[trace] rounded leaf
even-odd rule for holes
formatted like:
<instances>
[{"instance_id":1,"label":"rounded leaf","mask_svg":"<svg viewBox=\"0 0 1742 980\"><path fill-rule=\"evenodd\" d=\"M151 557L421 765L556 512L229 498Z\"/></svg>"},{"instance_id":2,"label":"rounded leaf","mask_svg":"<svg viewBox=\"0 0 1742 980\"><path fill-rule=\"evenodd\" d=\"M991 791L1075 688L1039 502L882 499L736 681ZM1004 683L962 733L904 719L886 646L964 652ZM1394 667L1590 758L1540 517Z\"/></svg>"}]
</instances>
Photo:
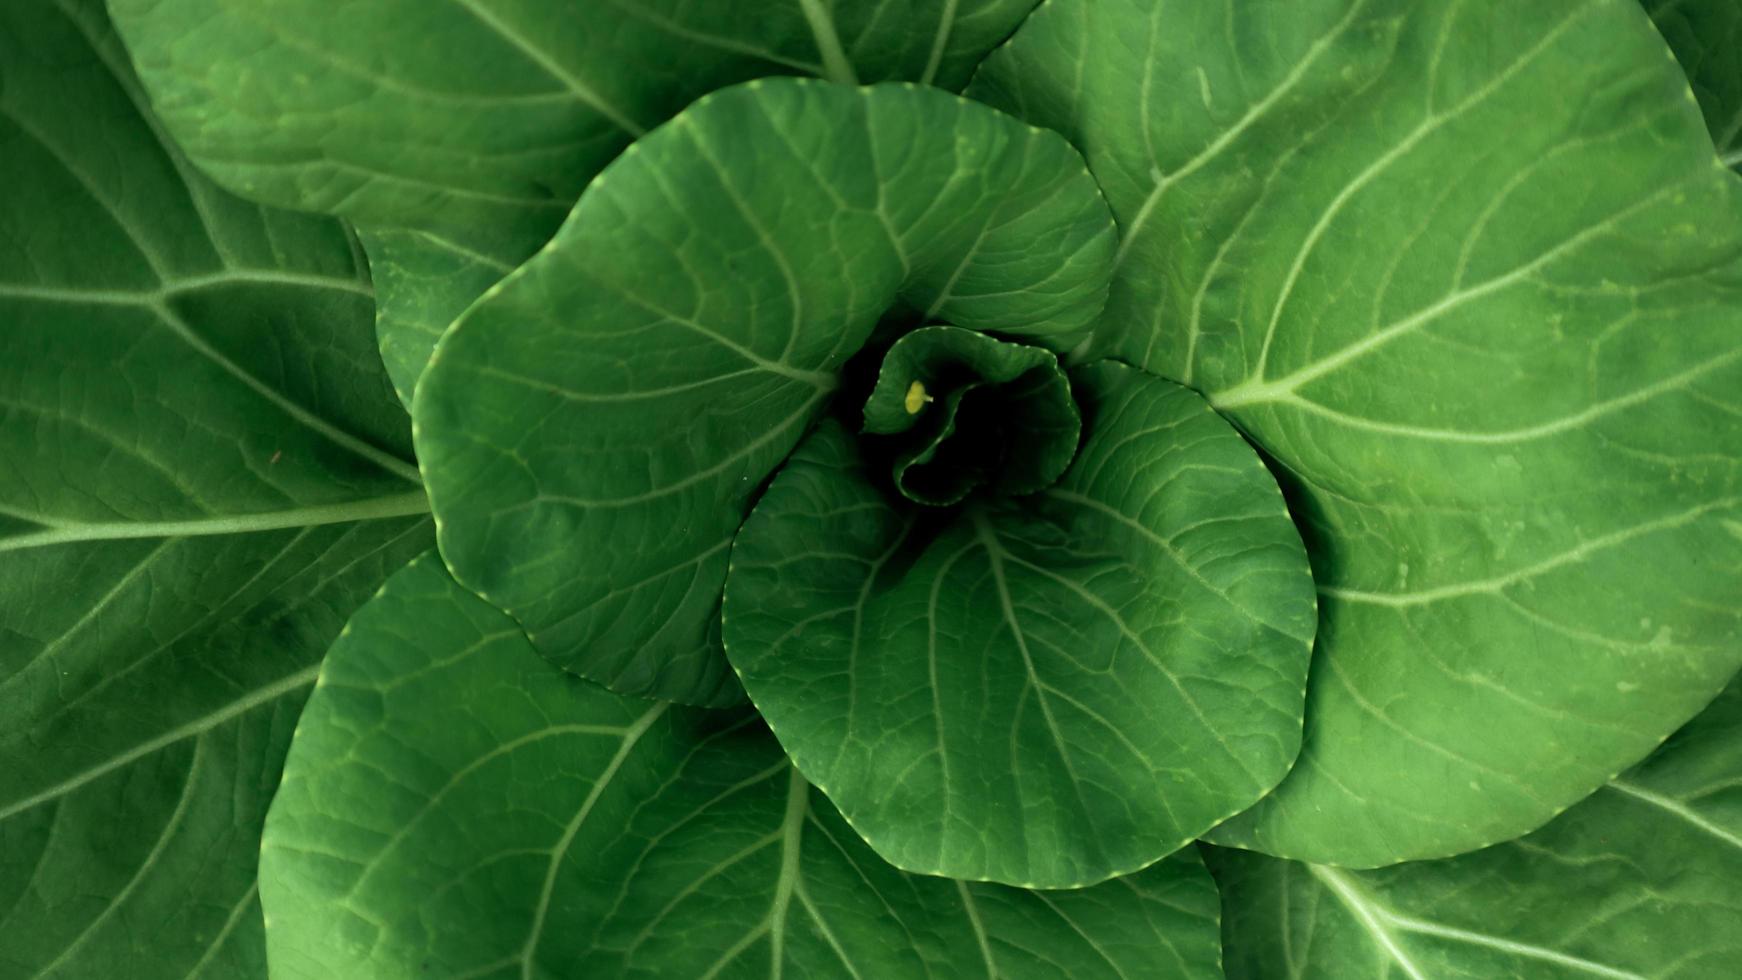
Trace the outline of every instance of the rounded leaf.
<instances>
[{"instance_id":1,"label":"rounded leaf","mask_svg":"<svg viewBox=\"0 0 1742 980\"><path fill-rule=\"evenodd\" d=\"M1273 462L1311 552L1322 608L1301 762L1273 796L1215 833L1216 840L1310 860L1361 867L1458 853L1526 833L1591 792L1700 710L1742 664L1742 400L1742 334L1736 312L1742 269L1742 184L1722 166L1680 69L1634 0L1546 0L1498 5L1351 0L1206 5L1190 0L1053 0L983 69L974 94L1067 134L1084 151L1122 226L1121 259L1101 331L1103 349L1203 391Z\"/></svg>"},{"instance_id":2,"label":"rounded leaf","mask_svg":"<svg viewBox=\"0 0 1742 980\"><path fill-rule=\"evenodd\" d=\"M407 405L436 335L505 273L532 255L554 232L587 182L633 140L711 90L766 75L817 74L845 82L907 80L959 89L988 50L1005 39L1038 0L747 0L700 4L684 0L380 0L341 6L318 0L116 0L109 4L166 127L200 166L231 190L264 202L343 216L363 228L381 299L378 328L383 356Z\"/></svg>"},{"instance_id":3,"label":"rounded leaf","mask_svg":"<svg viewBox=\"0 0 1742 980\"><path fill-rule=\"evenodd\" d=\"M1106 361L1071 374L1085 422L1084 446L1059 483L1030 497L978 499L945 513L902 500L841 426L826 422L778 473L736 540L725 600L725 637L734 668L795 763L885 859L911 871L1050 888L1079 886L1135 870L1169 854L1270 790L1286 774L1299 746L1303 692L1314 626L1314 598L1304 550L1273 481L1252 449L1192 391Z\"/></svg>"},{"instance_id":4,"label":"rounded leaf","mask_svg":"<svg viewBox=\"0 0 1742 980\"><path fill-rule=\"evenodd\" d=\"M110 5L165 123L194 159L231 189L283 206L335 213L374 228L461 231L525 227L548 237L588 180L633 140L709 91L765 75L812 74L852 83L903 80L960 88L984 54L1007 37L1037 0L880 0L874 4L815 0L743 0L725 5L682 0L564 0L561 4L507 0L379 0L343 10L321 0L114 0Z\"/></svg>"},{"instance_id":5,"label":"rounded leaf","mask_svg":"<svg viewBox=\"0 0 1742 980\"><path fill-rule=\"evenodd\" d=\"M1733 976L1742 952L1742 769L1742 679L1651 757L1537 831L1519 840L1459 857L1362 872L1308 864L1230 849L1204 848L1221 888L1228 977L1240 980L1286 976L1317 980L1375 977L1541 977L1698 980Z\"/></svg>"},{"instance_id":6,"label":"rounded leaf","mask_svg":"<svg viewBox=\"0 0 1742 980\"><path fill-rule=\"evenodd\" d=\"M949 94L910 86L851 87L782 78L714 93L639 142L594 182L551 244L475 304L443 337L413 400L417 448L437 520L442 555L459 580L514 616L553 662L620 692L714 706L742 699L717 640L718 605L730 543L759 484L800 439L838 385L837 371L897 303L967 327L994 327L1067 349L1102 307L1114 240L1106 208L1076 153L1060 138Z\"/></svg>"},{"instance_id":7,"label":"rounded leaf","mask_svg":"<svg viewBox=\"0 0 1742 980\"><path fill-rule=\"evenodd\" d=\"M622 697L566 674L539 657L509 619L455 584L432 555L404 570L358 615L329 655L299 728L267 826L260 881L274 978L391 976L636 977L781 976L1086 978L1092 980L1220 977L1215 891L1197 855L1184 853L1147 872L1104 887L1053 894L904 874L880 861L793 768L752 712L698 710Z\"/></svg>"}]
</instances>

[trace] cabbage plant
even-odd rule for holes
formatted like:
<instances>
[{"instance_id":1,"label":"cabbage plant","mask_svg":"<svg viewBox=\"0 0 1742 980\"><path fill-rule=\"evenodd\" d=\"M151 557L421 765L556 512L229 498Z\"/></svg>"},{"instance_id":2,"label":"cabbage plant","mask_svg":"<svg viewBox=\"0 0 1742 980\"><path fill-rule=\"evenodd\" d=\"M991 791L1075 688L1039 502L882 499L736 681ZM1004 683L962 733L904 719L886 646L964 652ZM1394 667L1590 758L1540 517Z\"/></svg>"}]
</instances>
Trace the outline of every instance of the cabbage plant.
<instances>
[{"instance_id":1,"label":"cabbage plant","mask_svg":"<svg viewBox=\"0 0 1742 980\"><path fill-rule=\"evenodd\" d=\"M1727 977L1742 960L1742 331L1742 16L1728 0L759 0L726 4L657 0L7 0L0 21L0 977L1113 977Z\"/></svg>"}]
</instances>

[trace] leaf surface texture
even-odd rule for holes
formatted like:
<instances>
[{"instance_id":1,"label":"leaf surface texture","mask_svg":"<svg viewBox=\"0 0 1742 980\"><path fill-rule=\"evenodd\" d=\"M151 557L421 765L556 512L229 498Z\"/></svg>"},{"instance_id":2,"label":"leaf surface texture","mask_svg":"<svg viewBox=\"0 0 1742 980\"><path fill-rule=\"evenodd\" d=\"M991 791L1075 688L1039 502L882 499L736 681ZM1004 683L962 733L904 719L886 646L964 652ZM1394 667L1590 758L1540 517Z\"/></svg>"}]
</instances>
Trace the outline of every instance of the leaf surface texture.
<instances>
[{"instance_id":1,"label":"leaf surface texture","mask_svg":"<svg viewBox=\"0 0 1742 980\"><path fill-rule=\"evenodd\" d=\"M1055 135L937 90L891 85L854 89L806 79L756 81L709 96L639 142L593 183L552 243L467 312L443 338L417 390L413 415L445 560L461 582L513 615L552 661L617 691L698 704L727 704L743 698L719 647L717 611L729 546L755 492L825 408L840 382L839 372L891 308L912 309L965 328L1004 330L1032 342L1066 350L1080 340L1104 299L1115 238L1105 206L1076 152Z\"/></svg>"},{"instance_id":2,"label":"leaf surface texture","mask_svg":"<svg viewBox=\"0 0 1742 980\"><path fill-rule=\"evenodd\" d=\"M1742 920L1742 681L1738 681L1651 757L1537 831L1520 839L1456 858L1362 872L1305 864L1222 848L1204 849L1222 891L1227 969L1229 978L1485 978L1501 976L1622 980L1725 977L1733 973L1742 945L1735 923Z\"/></svg>"},{"instance_id":3,"label":"leaf surface texture","mask_svg":"<svg viewBox=\"0 0 1742 980\"><path fill-rule=\"evenodd\" d=\"M427 507L410 454L410 431L373 350L370 289L359 248L338 222L247 205L200 177L154 124L101 5L93 0L22 0L0 6L0 153L7 179L0 206L0 541L0 976L17 977L235 978L264 975L264 946L255 875L259 835L298 711L314 680L316 663L350 614L392 570L431 544Z\"/></svg>"},{"instance_id":4,"label":"leaf surface texture","mask_svg":"<svg viewBox=\"0 0 1742 980\"><path fill-rule=\"evenodd\" d=\"M1070 470L1054 486L1028 497L976 499L943 513L903 502L840 426L826 422L779 472L736 540L725 599L725 640L750 696L796 762L886 859L911 871L1042 887L1079 886L1144 867L1257 800L1284 776L1297 751L1315 602L1304 550L1273 482L1250 447L1193 392L1110 361L1073 371L1072 383L1086 420L1084 444Z\"/></svg>"},{"instance_id":5,"label":"leaf surface texture","mask_svg":"<svg viewBox=\"0 0 1742 980\"><path fill-rule=\"evenodd\" d=\"M407 567L356 619L324 664L269 819L261 880L275 977L455 975L485 977L768 976L1130 978L1219 976L1215 893L1200 860L1189 851L1138 875L1092 889L1047 893L904 874L883 863L796 772L752 712L700 710L618 696L564 673L539 657L509 619L457 586L432 557Z\"/></svg>"},{"instance_id":6,"label":"leaf surface texture","mask_svg":"<svg viewBox=\"0 0 1742 980\"><path fill-rule=\"evenodd\" d=\"M1371 0L1209 5L1169 0L1054 0L981 70L972 94L1064 133L1082 148L1121 225L1121 255L1101 333L1106 351L1204 392L1273 462L1311 552L1322 605L1301 760L1277 791L1214 838L1306 860L1365 866L1467 851L1532 830L1633 763L1708 702L1739 667L1737 592L1742 588L1742 337L1734 312L1742 292L1742 185L1720 165L1683 77L1641 9L1629 0L1425 4Z\"/></svg>"}]
</instances>

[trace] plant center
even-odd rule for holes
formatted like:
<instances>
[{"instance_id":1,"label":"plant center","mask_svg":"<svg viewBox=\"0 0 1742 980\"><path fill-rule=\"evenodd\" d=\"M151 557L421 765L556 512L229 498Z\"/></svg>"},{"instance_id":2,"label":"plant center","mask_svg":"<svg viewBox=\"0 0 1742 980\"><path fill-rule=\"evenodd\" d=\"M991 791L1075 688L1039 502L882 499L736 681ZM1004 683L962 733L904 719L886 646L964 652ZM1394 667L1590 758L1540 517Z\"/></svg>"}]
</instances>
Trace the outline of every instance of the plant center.
<instances>
[{"instance_id":1,"label":"plant center","mask_svg":"<svg viewBox=\"0 0 1742 980\"><path fill-rule=\"evenodd\" d=\"M899 491L910 500L932 506L952 506L981 488L995 494L1018 495L1042 490L1063 475L1076 451L1081 426L1067 376L1052 353L1042 348L1002 341L982 333L945 325L915 329L895 342L884 357L874 387L864 407L863 433L876 437L892 455L892 478Z\"/></svg>"}]
</instances>

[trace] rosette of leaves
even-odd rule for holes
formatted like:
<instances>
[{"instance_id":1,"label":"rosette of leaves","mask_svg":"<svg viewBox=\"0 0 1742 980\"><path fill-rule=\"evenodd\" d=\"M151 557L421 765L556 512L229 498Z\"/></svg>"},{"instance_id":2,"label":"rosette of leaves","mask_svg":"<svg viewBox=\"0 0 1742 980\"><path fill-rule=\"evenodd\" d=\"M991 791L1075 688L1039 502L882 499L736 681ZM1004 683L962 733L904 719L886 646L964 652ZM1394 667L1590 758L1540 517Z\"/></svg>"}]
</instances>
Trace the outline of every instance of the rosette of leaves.
<instances>
[{"instance_id":1,"label":"rosette of leaves","mask_svg":"<svg viewBox=\"0 0 1742 980\"><path fill-rule=\"evenodd\" d=\"M0 973L28 976L1110 976L1720 976L1741 952L1736 687L1742 544L1742 190L1730 171L1742 96L1726 3L1079 0L769 0L759 3L259 0L20 0L1 10L0 448Z\"/></svg>"}]
</instances>

